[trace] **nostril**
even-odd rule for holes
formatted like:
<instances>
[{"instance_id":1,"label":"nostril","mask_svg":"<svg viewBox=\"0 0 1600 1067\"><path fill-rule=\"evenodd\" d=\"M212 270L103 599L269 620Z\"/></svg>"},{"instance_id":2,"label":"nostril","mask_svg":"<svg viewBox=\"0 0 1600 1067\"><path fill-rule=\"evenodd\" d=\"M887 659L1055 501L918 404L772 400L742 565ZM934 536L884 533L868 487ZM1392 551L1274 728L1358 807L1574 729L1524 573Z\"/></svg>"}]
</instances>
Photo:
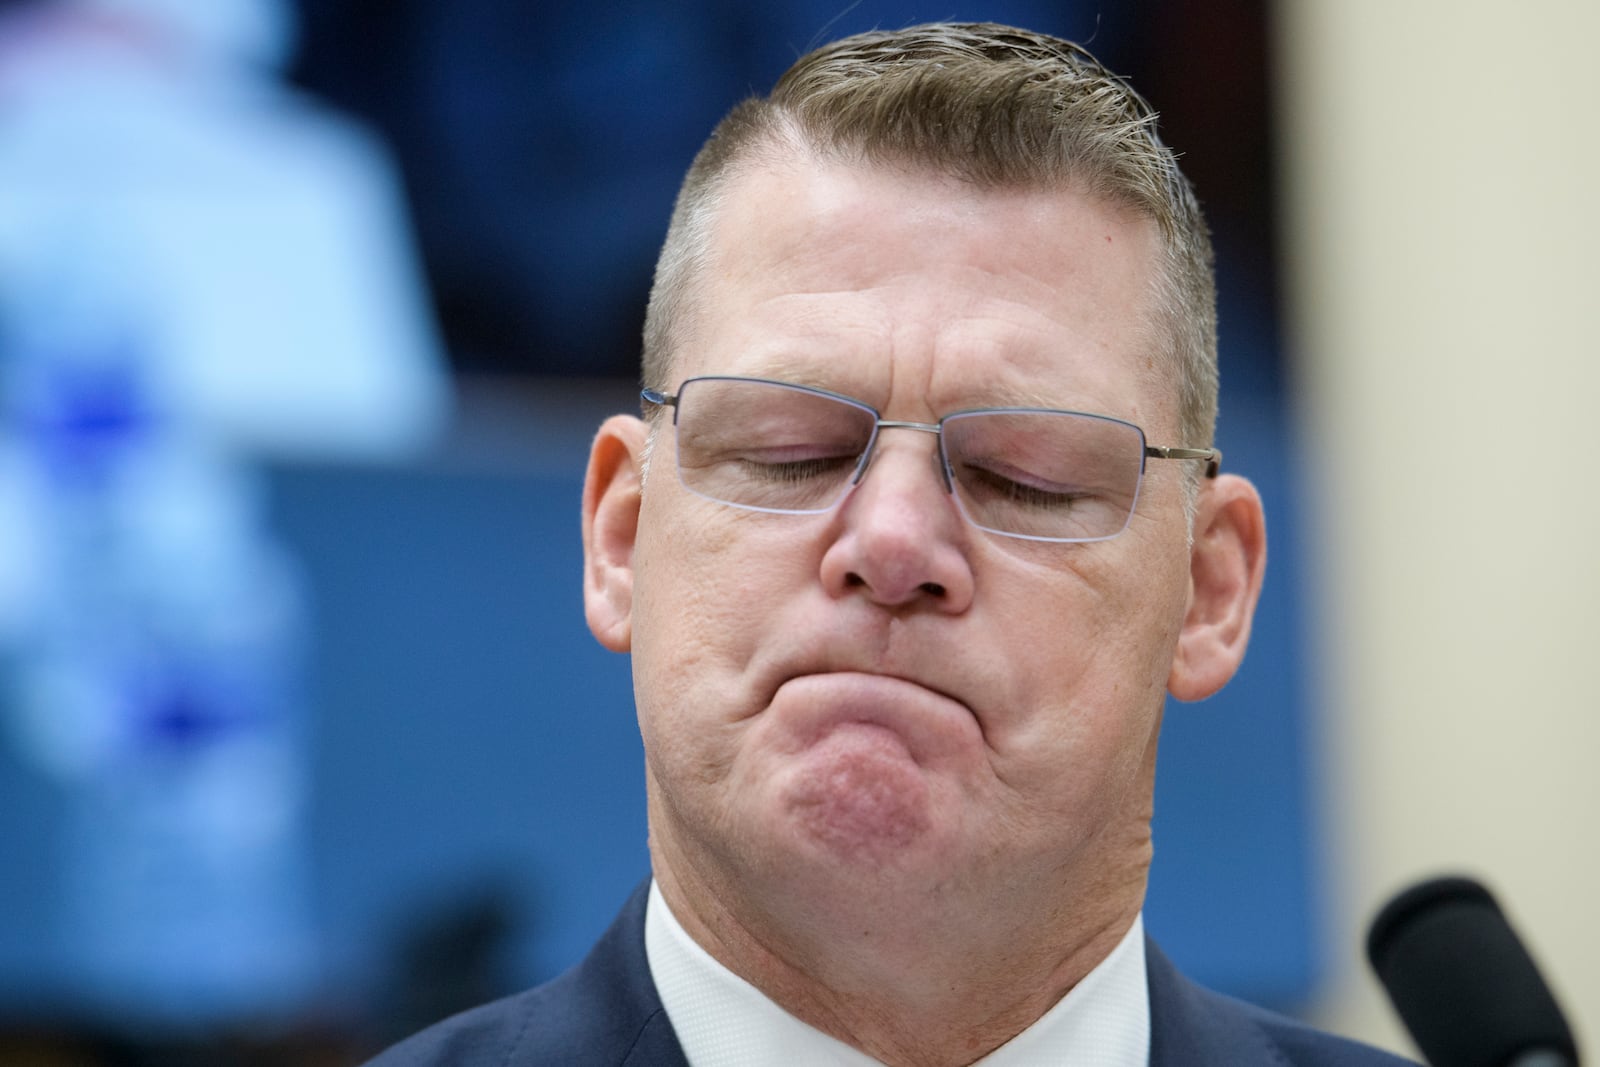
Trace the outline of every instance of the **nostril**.
<instances>
[{"instance_id":1,"label":"nostril","mask_svg":"<svg viewBox=\"0 0 1600 1067\"><path fill-rule=\"evenodd\" d=\"M935 582L924 582L917 586L918 591L936 599L945 598L947 591L943 584ZM850 588L872 588L865 578L855 572L848 572L844 577L844 584Z\"/></svg>"}]
</instances>

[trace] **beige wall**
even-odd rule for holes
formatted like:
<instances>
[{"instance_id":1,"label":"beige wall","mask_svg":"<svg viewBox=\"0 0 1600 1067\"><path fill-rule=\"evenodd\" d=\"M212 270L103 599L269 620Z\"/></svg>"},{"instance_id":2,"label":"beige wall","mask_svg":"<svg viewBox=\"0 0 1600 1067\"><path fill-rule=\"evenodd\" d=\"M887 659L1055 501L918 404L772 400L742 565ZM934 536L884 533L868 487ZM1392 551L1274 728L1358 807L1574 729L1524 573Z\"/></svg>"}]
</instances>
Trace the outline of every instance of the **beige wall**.
<instances>
[{"instance_id":1,"label":"beige wall","mask_svg":"<svg viewBox=\"0 0 1600 1067\"><path fill-rule=\"evenodd\" d=\"M1276 14L1292 347L1304 449L1309 558L1322 560L1313 599L1330 827L1330 951L1339 965L1316 1016L1330 1028L1409 1050L1358 953L1367 919L1394 889L1433 872L1463 870L1485 877L1534 948L1590 1055L1600 1055L1600 540L1600 267L1600 1L1498 3L1470 0L1280 0Z\"/></svg>"}]
</instances>

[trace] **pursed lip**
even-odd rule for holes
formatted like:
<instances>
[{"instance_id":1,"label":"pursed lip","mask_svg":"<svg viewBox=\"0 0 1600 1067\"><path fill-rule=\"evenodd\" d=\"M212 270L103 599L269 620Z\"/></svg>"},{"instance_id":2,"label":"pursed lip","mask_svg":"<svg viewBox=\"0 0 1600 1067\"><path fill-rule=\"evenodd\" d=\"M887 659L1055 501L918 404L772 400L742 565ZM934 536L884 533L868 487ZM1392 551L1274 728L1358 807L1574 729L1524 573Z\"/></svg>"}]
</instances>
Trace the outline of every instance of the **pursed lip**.
<instances>
[{"instance_id":1,"label":"pursed lip","mask_svg":"<svg viewBox=\"0 0 1600 1067\"><path fill-rule=\"evenodd\" d=\"M919 688L956 704L977 718L978 710L967 697L971 679L961 656L944 652L942 643L907 634L894 642L874 627L829 635L801 636L787 643L787 649L760 665L767 698L790 681L810 676L853 675L885 679Z\"/></svg>"},{"instance_id":2,"label":"pursed lip","mask_svg":"<svg viewBox=\"0 0 1600 1067\"><path fill-rule=\"evenodd\" d=\"M768 706L781 711L796 741L805 745L846 724L855 723L884 728L903 738L913 753L921 759L950 754L982 741L981 721L968 704L959 697L920 678L884 671L865 671L854 668L827 668L791 673L775 689Z\"/></svg>"}]
</instances>

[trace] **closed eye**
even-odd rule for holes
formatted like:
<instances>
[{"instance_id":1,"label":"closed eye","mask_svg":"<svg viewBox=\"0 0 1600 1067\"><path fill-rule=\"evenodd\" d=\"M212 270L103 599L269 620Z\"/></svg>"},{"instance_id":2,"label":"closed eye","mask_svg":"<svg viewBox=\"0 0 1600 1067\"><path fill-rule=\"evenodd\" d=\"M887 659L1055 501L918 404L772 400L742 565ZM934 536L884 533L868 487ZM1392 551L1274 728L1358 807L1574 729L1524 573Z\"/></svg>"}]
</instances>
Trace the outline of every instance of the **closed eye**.
<instances>
[{"instance_id":1,"label":"closed eye","mask_svg":"<svg viewBox=\"0 0 1600 1067\"><path fill-rule=\"evenodd\" d=\"M848 473L855 465L858 459L854 453L797 459L772 459L753 457L740 457L740 467L749 477L773 484L799 484L814 480L839 477Z\"/></svg>"},{"instance_id":2,"label":"closed eye","mask_svg":"<svg viewBox=\"0 0 1600 1067\"><path fill-rule=\"evenodd\" d=\"M986 467L963 465L957 474L968 492L989 502L1009 504L1034 509L1065 509L1093 497L1093 493L1077 487L1043 485L1021 479L1029 477L1021 472L1005 473Z\"/></svg>"}]
</instances>

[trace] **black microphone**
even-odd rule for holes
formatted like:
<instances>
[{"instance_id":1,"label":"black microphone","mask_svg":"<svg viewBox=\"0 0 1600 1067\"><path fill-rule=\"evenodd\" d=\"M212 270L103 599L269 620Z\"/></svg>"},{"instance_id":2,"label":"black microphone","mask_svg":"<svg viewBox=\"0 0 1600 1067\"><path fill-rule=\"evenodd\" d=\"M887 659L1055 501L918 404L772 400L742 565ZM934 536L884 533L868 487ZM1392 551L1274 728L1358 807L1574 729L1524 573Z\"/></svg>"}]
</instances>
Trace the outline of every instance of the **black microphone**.
<instances>
[{"instance_id":1,"label":"black microphone","mask_svg":"<svg viewBox=\"0 0 1600 1067\"><path fill-rule=\"evenodd\" d=\"M1433 1067L1578 1067L1578 1054L1571 1031L1537 967L1490 893L1479 883L1463 877L1444 877L1419 884L1397 895L1375 917L1367 939L1367 956L1413 1039Z\"/></svg>"}]
</instances>

